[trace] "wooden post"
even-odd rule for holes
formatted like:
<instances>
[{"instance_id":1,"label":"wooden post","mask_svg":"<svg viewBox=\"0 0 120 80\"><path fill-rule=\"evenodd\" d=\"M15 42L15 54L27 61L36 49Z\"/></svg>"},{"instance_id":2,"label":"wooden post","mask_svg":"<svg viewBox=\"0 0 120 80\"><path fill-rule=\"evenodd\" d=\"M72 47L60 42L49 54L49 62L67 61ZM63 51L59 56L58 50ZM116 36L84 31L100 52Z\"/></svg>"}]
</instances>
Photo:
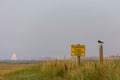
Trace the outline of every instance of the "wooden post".
<instances>
[{"instance_id":1,"label":"wooden post","mask_svg":"<svg viewBox=\"0 0 120 80\"><path fill-rule=\"evenodd\" d=\"M81 58L80 56L77 56L77 64L79 67Z\"/></svg>"},{"instance_id":2,"label":"wooden post","mask_svg":"<svg viewBox=\"0 0 120 80\"><path fill-rule=\"evenodd\" d=\"M99 59L100 63L103 63L103 46L100 42L99 47Z\"/></svg>"}]
</instances>

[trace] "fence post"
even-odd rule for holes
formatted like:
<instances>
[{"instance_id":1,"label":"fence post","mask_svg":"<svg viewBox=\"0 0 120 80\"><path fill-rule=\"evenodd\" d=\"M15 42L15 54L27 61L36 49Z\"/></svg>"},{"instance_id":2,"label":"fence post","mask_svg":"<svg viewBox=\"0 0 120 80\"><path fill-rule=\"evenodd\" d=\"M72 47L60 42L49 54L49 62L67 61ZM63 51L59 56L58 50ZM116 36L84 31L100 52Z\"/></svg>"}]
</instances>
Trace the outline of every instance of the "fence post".
<instances>
[{"instance_id":1,"label":"fence post","mask_svg":"<svg viewBox=\"0 0 120 80\"><path fill-rule=\"evenodd\" d=\"M100 43L99 46L99 59L100 63L103 63L103 44Z\"/></svg>"}]
</instances>

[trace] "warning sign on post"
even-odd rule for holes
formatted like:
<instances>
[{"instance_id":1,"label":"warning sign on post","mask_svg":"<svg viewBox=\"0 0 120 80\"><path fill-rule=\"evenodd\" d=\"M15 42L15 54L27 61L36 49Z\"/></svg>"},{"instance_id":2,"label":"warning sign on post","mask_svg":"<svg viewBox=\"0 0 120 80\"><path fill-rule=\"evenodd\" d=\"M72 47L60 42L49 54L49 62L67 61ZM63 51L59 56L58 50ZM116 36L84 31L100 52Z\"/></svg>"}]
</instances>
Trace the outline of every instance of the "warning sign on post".
<instances>
[{"instance_id":1,"label":"warning sign on post","mask_svg":"<svg viewBox=\"0 0 120 80\"><path fill-rule=\"evenodd\" d=\"M72 44L74 45L71 45L71 56L85 56L85 45L76 44Z\"/></svg>"}]
</instances>

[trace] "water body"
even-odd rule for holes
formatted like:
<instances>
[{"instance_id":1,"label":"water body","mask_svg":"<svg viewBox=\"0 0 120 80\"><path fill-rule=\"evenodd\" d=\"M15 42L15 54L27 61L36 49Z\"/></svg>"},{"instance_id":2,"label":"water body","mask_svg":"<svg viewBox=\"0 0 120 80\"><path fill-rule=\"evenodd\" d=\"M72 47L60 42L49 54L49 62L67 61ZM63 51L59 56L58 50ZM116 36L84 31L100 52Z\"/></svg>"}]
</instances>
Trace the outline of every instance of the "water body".
<instances>
[{"instance_id":1,"label":"water body","mask_svg":"<svg viewBox=\"0 0 120 80\"><path fill-rule=\"evenodd\" d=\"M1 60L0 62L7 63L35 63L44 62L46 61L40 60L15 60L17 61L9 60Z\"/></svg>"}]
</instances>

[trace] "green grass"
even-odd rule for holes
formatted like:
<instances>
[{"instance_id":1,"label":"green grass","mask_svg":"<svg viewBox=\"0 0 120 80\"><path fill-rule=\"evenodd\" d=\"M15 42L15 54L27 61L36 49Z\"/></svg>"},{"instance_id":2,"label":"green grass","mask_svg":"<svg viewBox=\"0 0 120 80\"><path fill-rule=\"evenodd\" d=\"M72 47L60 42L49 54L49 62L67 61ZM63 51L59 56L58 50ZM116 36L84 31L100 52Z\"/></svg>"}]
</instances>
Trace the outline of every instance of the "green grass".
<instances>
[{"instance_id":1,"label":"green grass","mask_svg":"<svg viewBox=\"0 0 120 80\"><path fill-rule=\"evenodd\" d=\"M23 68L25 69L16 70L12 72L7 73L3 75L3 80L120 80L120 60L107 60L103 62L103 64L98 63L100 62L94 61L82 61L80 66L77 66L75 61L56 61L42 62L37 65L31 67Z\"/></svg>"}]
</instances>

